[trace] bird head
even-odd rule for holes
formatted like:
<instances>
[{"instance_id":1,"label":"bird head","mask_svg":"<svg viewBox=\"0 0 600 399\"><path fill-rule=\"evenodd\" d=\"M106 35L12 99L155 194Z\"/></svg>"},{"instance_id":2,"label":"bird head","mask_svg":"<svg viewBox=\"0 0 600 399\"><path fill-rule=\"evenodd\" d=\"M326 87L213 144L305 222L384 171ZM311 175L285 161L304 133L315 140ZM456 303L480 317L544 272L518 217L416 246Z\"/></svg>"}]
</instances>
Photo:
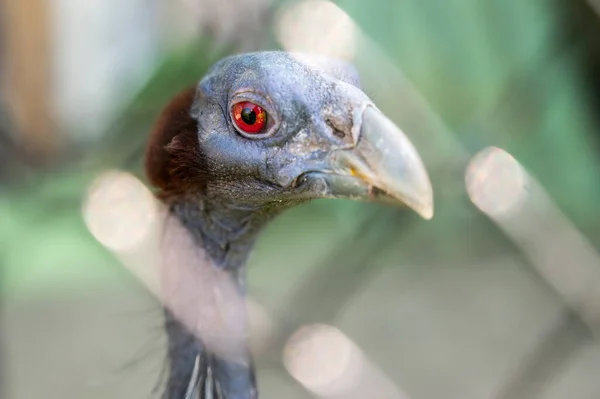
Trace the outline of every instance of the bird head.
<instances>
[{"instance_id":1,"label":"bird head","mask_svg":"<svg viewBox=\"0 0 600 399\"><path fill-rule=\"evenodd\" d=\"M215 201L253 206L268 206L272 204L293 204L317 198L345 198L406 204L428 220L433 214L433 198L431 184L425 168L416 150L402 130L383 114L361 89L357 73L352 66L344 62L321 57L281 52L259 52L228 57L215 64L197 86L178 95L164 110L150 138L146 161L146 171L150 180L159 190L159 195L167 201L183 198L201 197Z\"/></svg>"}]
</instances>

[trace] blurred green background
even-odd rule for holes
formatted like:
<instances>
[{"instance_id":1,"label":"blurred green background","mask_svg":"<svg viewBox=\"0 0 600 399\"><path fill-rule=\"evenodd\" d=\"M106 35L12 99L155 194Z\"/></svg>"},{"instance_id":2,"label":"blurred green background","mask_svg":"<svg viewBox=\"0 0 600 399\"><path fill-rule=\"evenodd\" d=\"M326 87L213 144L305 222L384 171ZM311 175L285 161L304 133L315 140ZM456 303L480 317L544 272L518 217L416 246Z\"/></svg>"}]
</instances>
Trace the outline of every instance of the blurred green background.
<instances>
[{"instance_id":1,"label":"blurred green background","mask_svg":"<svg viewBox=\"0 0 600 399\"><path fill-rule=\"evenodd\" d=\"M600 23L592 1L373 0L335 2L358 26L352 60L361 71L364 88L387 114L406 131L423 155L434 184L436 216L426 223L407 211L345 201L317 201L286 213L265 230L250 263L249 293L269 314L276 332L258 360L262 397L311 397L284 369L278 342L300 325L317 322L332 324L343 330L386 375L411 398L591 398L600 396L600 352L576 309L570 308L522 248L545 240L517 241L472 204L465 188L465 171L472 156L490 145L507 150L538 182L567 219L552 225L558 236L571 228L596 248L600 242L600 150L598 130L598 73L595 58L600 52ZM212 63L231 52L287 48L279 33L286 10L301 20L296 2L259 1L93 1L86 7L75 0L3 0L2 45L3 99L0 150L0 257L2 300L3 387L8 398L93 398L148 397L157 382L163 356L160 305L88 230L81 210L90 185L103 170L127 170L142 178L142 157L146 138L160 110L174 94L200 79ZM568 359L536 374L537 358L553 363L535 349L547 339L559 339L553 349L586 347ZM565 276L578 273L574 263L561 263ZM315 32L322 27L315 20L302 28ZM339 18L327 22L332 30L338 29ZM308 3L308 9L319 11L318 3Z\"/></svg>"}]
</instances>

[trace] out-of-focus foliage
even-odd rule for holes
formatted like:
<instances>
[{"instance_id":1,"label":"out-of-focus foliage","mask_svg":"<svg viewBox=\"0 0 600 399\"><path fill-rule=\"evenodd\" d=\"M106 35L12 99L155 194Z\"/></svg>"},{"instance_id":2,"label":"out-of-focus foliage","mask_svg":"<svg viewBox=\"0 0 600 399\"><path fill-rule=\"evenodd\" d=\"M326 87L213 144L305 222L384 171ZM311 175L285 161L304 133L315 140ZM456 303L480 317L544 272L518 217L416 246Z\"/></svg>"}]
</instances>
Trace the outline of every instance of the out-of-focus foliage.
<instances>
[{"instance_id":1,"label":"out-of-focus foliage","mask_svg":"<svg viewBox=\"0 0 600 399\"><path fill-rule=\"evenodd\" d=\"M600 195L600 167L597 127L590 114L589 95L581 79L577 43L564 43L564 25L560 26L560 15L565 12L557 3L539 0L524 2L519 0L495 1L457 0L440 2L433 0L381 1L369 3L356 0L345 0L339 2L376 42L380 43L467 149L474 152L489 145L496 145L512 153L538 178L568 214L580 224L598 223L596 198Z\"/></svg>"},{"instance_id":2,"label":"out-of-focus foliage","mask_svg":"<svg viewBox=\"0 0 600 399\"><path fill-rule=\"evenodd\" d=\"M164 62L157 69L146 85L117 119L114 125L99 142L89 148L79 149L79 155L57 168L39 172L24 186L16 184L8 187L0 203L1 213L5 216L0 224L0 236L5 247L2 280L6 293L17 293L24 289L28 295L47 290L63 292L65 286L76 288L73 282L78 280L84 287L90 282L88 278L98 278L108 272L110 276L114 271L91 266L90 263L105 264L108 254L93 239L83 223L81 209L86 190L98 172L105 169L130 169L143 176L143 155L147 136L160 112L170 97L188 86L193 85L212 63L227 53L225 49L203 39L165 54Z\"/></svg>"},{"instance_id":3,"label":"out-of-focus foliage","mask_svg":"<svg viewBox=\"0 0 600 399\"><path fill-rule=\"evenodd\" d=\"M566 214L584 231L600 231L597 200L600 196L600 148L590 95L580 72L579 46L564 39L563 6L557 2L537 0L401 0L342 0L337 2L410 80L451 133L471 155L492 144L507 150L537 178ZM320 201L285 214L265 232L251 261L250 292L288 313L280 317L308 322L314 317L332 320L351 300L360 302L361 287L369 285L380 270L398 268L401 276L422 289L422 302L436 305L441 312L447 309L435 301L437 292L454 292L436 281L427 286L429 276L419 268L429 268L432 274L440 272L457 288L464 277L464 291L480 299L477 282L500 281L490 289L497 292L494 303L507 314L515 310L502 301L524 298L538 288L528 280L519 287L521 297L504 291L523 265L495 269L494 259L503 254L516 259L522 257L503 234L468 201L464 187L463 163L451 171L432 168L432 180L442 186L449 173L453 177L449 193L436 185L436 215L432 222L416 224L414 215L404 215L368 203ZM4 294L28 299L49 294L71 296L127 279L127 272L89 233L82 219L81 204L91 181L104 169L128 169L140 176L145 140L161 109L175 93L199 80L214 61L236 50L236 43L216 43L208 33L191 43L175 49L168 49L151 78L102 138L74 151L69 161L52 170L40 171L23 186L0 186L0 262ZM385 317L394 320L396 308L409 305L394 302L401 289L393 279L383 297L391 311ZM263 25L272 47L279 48L270 20ZM481 270L491 272L489 280L465 266L479 261ZM453 332L463 331L448 320L455 330L430 332L454 340ZM378 104L390 114L398 106L387 96L387 104ZM432 385L417 378L411 381L416 387ZM432 350L431 359L448 349L440 343L440 351ZM377 309L363 312L377 321ZM318 270L324 264L336 265L332 270ZM483 338L478 348L482 350L490 347ZM421 330L413 334L426 342ZM382 348L374 356L386 357ZM501 338L511 334L501 329ZM397 93L399 105L403 93ZM514 309L526 306L518 302Z\"/></svg>"},{"instance_id":4,"label":"out-of-focus foliage","mask_svg":"<svg viewBox=\"0 0 600 399\"><path fill-rule=\"evenodd\" d=\"M369 2L345 0L339 3L356 21L368 36L383 49L412 82L451 131L468 150L474 152L488 145L497 145L514 154L542 183L568 214L581 226L594 227L598 222L595 216L599 191L599 159L592 133L595 127L591 119L586 92L579 78L574 49L559 40L558 10L553 3L542 1L523 2L516 0L502 2L454 1L385 1ZM162 107L173 94L197 81L214 61L234 51L235 47L216 44L207 36L190 44L165 53L164 59L146 85L98 143L89 148L80 149L80 158L63 166L62 170L42 172L29 187L8 193L6 203L10 203L11 223L4 222L5 236L12 237L8 258L15 257L15 262L5 262L5 268L21 273L38 262L21 258L32 239L40 234L39 219L29 220L36 212L65 224L63 216L44 209L56 204L65 209L71 220L80 218L70 206L78 203L95 173L104 168L129 168L140 174L145 139ZM334 206L342 222L358 214L356 204L348 203L346 207ZM82 250L83 226L79 221L74 224L80 232L69 246L74 251ZM73 234L46 221L43 225L55 232L52 237ZM48 245L60 254L64 245ZM40 255L40 262L44 263L47 255ZM386 104L387 109L393 109L394 104ZM34 239L40 244L48 240ZM38 246L36 254L44 251Z\"/></svg>"}]
</instances>

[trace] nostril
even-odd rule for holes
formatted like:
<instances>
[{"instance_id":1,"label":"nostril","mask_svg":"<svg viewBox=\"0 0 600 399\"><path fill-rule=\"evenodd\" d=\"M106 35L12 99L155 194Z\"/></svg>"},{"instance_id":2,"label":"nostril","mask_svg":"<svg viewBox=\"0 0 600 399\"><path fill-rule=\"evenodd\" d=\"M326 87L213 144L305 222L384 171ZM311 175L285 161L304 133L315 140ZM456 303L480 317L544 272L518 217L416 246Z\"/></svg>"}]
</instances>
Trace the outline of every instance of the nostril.
<instances>
[{"instance_id":1,"label":"nostril","mask_svg":"<svg viewBox=\"0 0 600 399\"><path fill-rule=\"evenodd\" d=\"M335 136L341 139L344 139L346 136L345 132L335 127L331 120L327 119L326 122L326 123L331 130L334 136Z\"/></svg>"},{"instance_id":2,"label":"nostril","mask_svg":"<svg viewBox=\"0 0 600 399\"><path fill-rule=\"evenodd\" d=\"M342 131L335 129L334 128L333 134L337 137L341 139L344 139L346 136L346 134Z\"/></svg>"},{"instance_id":3,"label":"nostril","mask_svg":"<svg viewBox=\"0 0 600 399\"><path fill-rule=\"evenodd\" d=\"M333 129L333 132L334 136L335 136L342 139L345 138L346 134L342 131L335 129Z\"/></svg>"}]
</instances>

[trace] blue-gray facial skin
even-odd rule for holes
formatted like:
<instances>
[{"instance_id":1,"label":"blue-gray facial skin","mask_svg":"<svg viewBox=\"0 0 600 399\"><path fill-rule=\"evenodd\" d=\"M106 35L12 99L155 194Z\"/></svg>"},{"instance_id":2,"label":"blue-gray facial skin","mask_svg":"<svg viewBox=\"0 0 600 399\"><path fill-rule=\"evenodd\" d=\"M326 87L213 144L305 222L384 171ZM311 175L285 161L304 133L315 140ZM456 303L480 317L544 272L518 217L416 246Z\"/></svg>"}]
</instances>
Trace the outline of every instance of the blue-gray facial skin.
<instances>
[{"instance_id":1,"label":"blue-gray facial skin","mask_svg":"<svg viewBox=\"0 0 600 399\"><path fill-rule=\"evenodd\" d=\"M320 57L291 54L283 52L261 52L226 58L214 66L198 86L192 115L197 120L199 144L215 184L209 184L206 194L234 201L256 204L277 201L299 201L316 198L339 197L366 199L399 200L414 208L425 217L431 217L432 210L431 187L424 167L416 152L404 134L384 117L365 93L361 92L358 74L350 64ZM231 115L232 105L241 101L249 101L262 107L268 115L266 129L260 134L246 134L237 127ZM387 132L373 132L373 126L388 128ZM370 132L375 137L366 137L365 131ZM396 170L384 170L391 165Z\"/></svg>"},{"instance_id":2,"label":"blue-gray facial skin","mask_svg":"<svg viewBox=\"0 0 600 399\"><path fill-rule=\"evenodd\" d=\"M356 70L345 62L314 56L281 52L260 52L233 56L216 63L195 88L175 98L161 116L151 137L146 158L146 169L149 179L159 190L158 195L168 206L171 214L185 227L213 267L227 271L243 295L246 261L262 225L281 211L308 200L322 198L346 198L408 205L427 220L433 216L433 193L426 170L416 150L401 129L384 116L362 90ZM248 399L258 397L253 366L246 352L237 360L225 359L204 346L202 338L173 315L173 309L165 309L167 316L166 328L169 341L169 377L163 399ZM257 119L256 113L248 117L252 108L264 113L264 126L254 132L241 124L234 105L247 104L246 121L253 124Z\"/></svg>"}]
</instances>

